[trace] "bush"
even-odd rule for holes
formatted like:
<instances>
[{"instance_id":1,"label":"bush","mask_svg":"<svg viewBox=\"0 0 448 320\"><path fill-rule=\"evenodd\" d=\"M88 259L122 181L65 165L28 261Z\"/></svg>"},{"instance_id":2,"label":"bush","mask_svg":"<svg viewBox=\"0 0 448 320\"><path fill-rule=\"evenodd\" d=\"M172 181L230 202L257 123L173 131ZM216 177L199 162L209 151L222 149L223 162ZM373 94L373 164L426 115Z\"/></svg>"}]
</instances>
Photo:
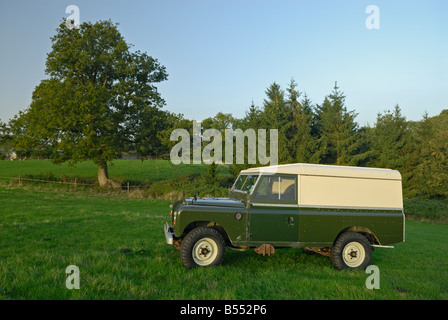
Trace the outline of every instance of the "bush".
<instances>
[{"instance_id":1,"label":"bush","mask_svg":"<svg viewBox=\"0 0 448 320\"><path fill-rule=\"evenodd\" d=\"M438 222L448 222L448 199L422 199L415 198L411 199L404 199L404 212L406 217L416 220L428 220Z\"/></svg>"},{"instance_id":2,"label":"bush","mask_svg":"<svg viewBox=\"0 0 448 320\"><path fill-rule=\"evenodd\" d=\"M228 188L232 186L233 181L228 176L230 175L217 175L214 184L209 183L204 176L198 173L193 173L187 175L154 183L145 190L146 195L153 198L161 198L171 200L179 199L185 191L185 197L191 197L196 194L200 197L210 196L217 197L228 197Z\"/></svg>"},{"instance_id":3,"label":"bush","mask_svg":"<svg viewBox=\"0 0 448 320\"><path fill-rule=\"evenodd\" d=\"M51 181L59 181L59 178L56 176L51 172L45 172L47 173L30 174L26 174L21 177L24 179L36 180Z\"/></svg>"},{"instance_id":4,"label":"bush","mask_svg":"<svg viewBox=\"0 0 448 320\"><path fill-rule=\"evenodd\" d=\"M217 185L218 179L219 169L218 165L214 162L207 166L206 171L204 177L207 184L212 185Z\"/></svg>"}]
</instances>

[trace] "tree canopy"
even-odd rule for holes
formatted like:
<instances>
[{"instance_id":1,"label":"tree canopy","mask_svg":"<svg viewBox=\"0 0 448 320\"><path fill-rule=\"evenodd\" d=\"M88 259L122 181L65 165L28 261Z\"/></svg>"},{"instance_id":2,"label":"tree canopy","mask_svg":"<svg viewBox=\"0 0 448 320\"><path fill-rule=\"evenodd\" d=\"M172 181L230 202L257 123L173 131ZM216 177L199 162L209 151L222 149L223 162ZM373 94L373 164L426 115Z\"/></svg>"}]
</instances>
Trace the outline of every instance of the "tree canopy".
<instances>
[{"instance_id":1,"label":"tree canopy","mask_svg":"<svg viewBox=\"0 0 448 320\"><path fill-rule=\"evenodd\" d=\"M42 80L33 92L31 105L12 122L19 148L28 149L50 148L53 152L53 161L57 163L68 161L76 162L91 159L98 167L98 179L101 186L108 184L107 163L118 157L124 151L133 150L143 155L149 155L156 147L153 142L157 140L158 125L164 123L161 118L166 117L158 111L165 103L154 84L167 79L166 69L155 58L139 51L132 52L131 47L119 32L118 25L108 21L100 21L95 23L85 22L77 29L66 28L65 22L61 23L55 35L51 38L52 49L47 58L45 71L49 78Z\"/></svg>"}]
</instances>

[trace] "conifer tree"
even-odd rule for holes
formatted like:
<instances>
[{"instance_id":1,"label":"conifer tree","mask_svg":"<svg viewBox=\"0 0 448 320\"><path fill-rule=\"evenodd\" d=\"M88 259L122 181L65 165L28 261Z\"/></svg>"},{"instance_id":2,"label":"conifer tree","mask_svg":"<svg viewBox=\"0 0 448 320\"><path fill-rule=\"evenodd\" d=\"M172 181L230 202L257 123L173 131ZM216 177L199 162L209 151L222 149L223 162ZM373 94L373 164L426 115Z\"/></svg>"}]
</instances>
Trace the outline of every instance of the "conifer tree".
<instances>
[{"instance_id":1,"label":"conifer tree","mask_svg":"<svg viewBox=\"0 0 448 320\"><path fill-rule=\"evenodd\" d=\"M372 149L375 159L375 165L378 167L390 168L397 169L402 168L406 161L407 155L406 149L405 149L409 134L408 125L405 118L401 113L400 106L396 105L393 112L389 111L385 111L384 114L378 114L373 136Z\"/></svg>"},{"instance_id":2,"label":"conifer tree","mask_svg":"<svg viewBox=\"0 0 448 320\"><path fill-rule=\"evenodd\" d=\"M267 98L263 101L263 109L261 125L268 129L278 129L278 159L279 163L291 163L293 160L293 156L289 153L288 133L292 127L292 114L285 100L285 93L278 84L274 82L274 83L270 85L266 91Z\"/></svg>"},{"instance_id":3,"label":"conifer tree","mask_svg":"<svg viewBox=\"0 0 448 320\"><path fill-rule=\"evenodd\" d=\"M317 107L316 123L316 127L318 135L318 150L317 155L322 163L326 164L347 165L355 165L359 157L357 153L360 144L357 134L357 123L354 121L357 114L352 111L347 111L345 104L345 97L338 87L336 82L333 92L325 98L323 103Z\"/></svg>"},{"instance_id":4,"label":"conifer tree","mask_svg":"<svg viewBox=\"0 0 448 320\"><path fill-rule=\"evenodd\" d=\"M415 140L416 146L414 149L418 156L415 158L418 162L415 168L415 174L409 184L418 194L431 197L442 196L448 195L448 110L445 110L445 115L443 111L439 116L431 118L425 113L422 120L418 124L415 131L416 135Z\"/></svg>"},{"instance_id":5,"label":"conifer tree","mask_svg":"<svg viewBox=\"0 0 448 320\"><path fill-rule=\"evenodd\" d=\"M288 133L289 151L295 162L309 163L315 161L314 154L316 146L316 142L311 133L312 129L312 117L311 104L308 98L305 95L304 104L299 101L300 93L296 88L296 83L292 79L287 90L288 94L287 104L291 111L292 115L292 121L293 125Z\"/></svg>"}]
</instances>

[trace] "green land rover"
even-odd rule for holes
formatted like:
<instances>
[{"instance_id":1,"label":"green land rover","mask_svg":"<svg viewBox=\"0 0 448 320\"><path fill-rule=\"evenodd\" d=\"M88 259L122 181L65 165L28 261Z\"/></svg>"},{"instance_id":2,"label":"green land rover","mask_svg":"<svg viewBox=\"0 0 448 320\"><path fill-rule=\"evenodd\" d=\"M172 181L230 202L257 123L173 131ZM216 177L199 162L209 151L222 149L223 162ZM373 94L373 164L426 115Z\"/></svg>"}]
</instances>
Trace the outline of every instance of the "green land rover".
<instances>
[{"instance_id":1,"label":"green land rover","mask_svg":"<svg viewBox=\"0 0 448 320\"><path fill-rule=\"evenodd\" d=\"M394 248L390 244L404 242L405 219L403 209L401 176L398 171L386 169L304 164L289 164L276 166L253 168L241 171L229 193L229 198L186 198L174 202L171 206L171 223L164 226L166 241L180 251L181 261L186 268L218 265L222 263L226 248L243 251L252 248L259 254L268 255L275 253L275 248L302 248L305 252L318 253L330 257L335 269L351 269L366 268L370 263L374 247Z\"/></svg>"}]
</instances>

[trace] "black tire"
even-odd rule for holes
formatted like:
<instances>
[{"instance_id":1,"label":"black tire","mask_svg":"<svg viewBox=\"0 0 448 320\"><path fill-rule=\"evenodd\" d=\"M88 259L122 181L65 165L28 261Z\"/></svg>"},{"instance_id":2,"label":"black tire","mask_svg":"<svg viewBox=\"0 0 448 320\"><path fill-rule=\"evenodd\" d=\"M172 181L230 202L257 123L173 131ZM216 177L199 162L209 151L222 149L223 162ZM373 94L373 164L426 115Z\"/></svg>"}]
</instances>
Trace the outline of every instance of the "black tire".
<instances>
[{"instance_id":1,"label":"black tire","mask_svg":"<svg viewBox=\"0 0 448 320\"><path fill-rule=\"evenodd\" d=\"M205 227L200 227L193 230L187 234L181 243L180 250L180 256L182 264L188 269L207 266L216 266L221 264L224 258L225 250L225 243L223 238L219 232L214 229Z\"/></svg>"},{"instance_id":2,"label":"black tire","mask_svg":"<svg viewBox=\"0 0 448 320\"><path fill-rule=\"evenodd\" d=\"M331 250L331 260L335 268L340 270L345 269L365 269L370 263L372 256L372 251L371 246L366 237L359 233L353 232L345 232L337 238Z\"/></svg>"}]
</instances>

